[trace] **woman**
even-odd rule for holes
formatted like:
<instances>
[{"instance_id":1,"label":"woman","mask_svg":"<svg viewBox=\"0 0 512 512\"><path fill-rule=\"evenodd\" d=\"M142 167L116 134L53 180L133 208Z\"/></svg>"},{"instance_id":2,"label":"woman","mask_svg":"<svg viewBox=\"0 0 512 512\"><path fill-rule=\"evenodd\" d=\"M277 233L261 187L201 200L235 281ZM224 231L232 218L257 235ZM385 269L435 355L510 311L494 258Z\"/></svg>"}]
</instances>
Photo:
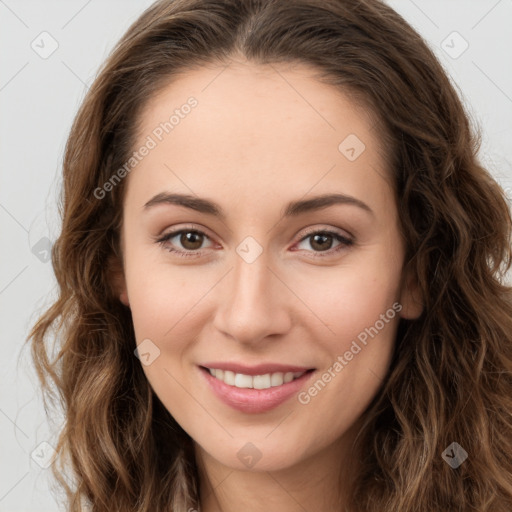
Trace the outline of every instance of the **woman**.
<instances>
[{"instance_id":1,"label":"woman","mask_svg":"<svg viewBox=\"0 0 512 512\"><path fill-rule=\"evenodd\" d=\"M315 510L322 511L509 511L512 504L512 291L502 280L511 263L511 219L504 193L478 161L479 141L446 74L420 36L393 10L377 0L276 1L170 0L156 2L131 26L101 70L77 116L67 144L64 163L63 226L52 256L61 296L33 328L30 338L39 375L48 394L54 381L67 418L59 440L56 473L67 492L70 510L147 511ZM52 359L48 338L52 327L60 334L60 352Z\"/></svg>"}]
</instances>

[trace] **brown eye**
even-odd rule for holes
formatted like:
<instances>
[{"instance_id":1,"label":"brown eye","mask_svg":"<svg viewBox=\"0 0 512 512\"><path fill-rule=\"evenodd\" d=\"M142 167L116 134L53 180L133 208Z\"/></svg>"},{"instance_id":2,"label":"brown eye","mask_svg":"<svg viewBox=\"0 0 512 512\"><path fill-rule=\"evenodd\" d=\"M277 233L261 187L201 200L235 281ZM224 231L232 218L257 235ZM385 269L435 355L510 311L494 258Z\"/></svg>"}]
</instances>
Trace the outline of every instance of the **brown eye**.
<instances>
[{"instance_id":1,"label":"brown eye","mask_svg":"<svg viewBox=\"0 0 512 512\"><path fill-rule=\"evenodd\" d=\"M324 234L316 234L311 236L310 235L311 240L310 244L312 248L321 251L327 250L331 248L333 241L333 236Z\"/></svg>"},{"instance_id":2,"label":"brown eye","mask_svg":"<svg viewBox=\"0 0 512 512\"><path fill-rule=\"evenodd\" d=\"M298 248L301 249L305 249L313 253L314 256L325 256L321 253L328 253L325 255L329 255L341 250L345 249L354 244L355 241L336 232L327 230L319 230L311 232L301 239ZM305 244L307 247L300 247L301 244ZM338 244L333 245L334 241Z\"/></svg>"},{"instance_id":3,"label":"brown eye","mask_svg":"<svg viewBox=\"0 0 512 512\"><path fill-rule=\"evenodd\" d=\"M166 234L155 241L158 243L170 252L180 256L201 256L202 252L203 244L205 240L210 241L209 237L204 233L195 229L182 229Z\"/></svg>"},{"instance_id":4,"label":"brown eye","mask_svg":"<svg viewBox=\"0 0 512 512\"><path fill-rule=\"evenodd\" d=\"M180 236L179 240L183 248L187 250L196 250L200 248L202 244L204 239L204 235L196 231L183 231Z\"/></svg>"}]
</instances>

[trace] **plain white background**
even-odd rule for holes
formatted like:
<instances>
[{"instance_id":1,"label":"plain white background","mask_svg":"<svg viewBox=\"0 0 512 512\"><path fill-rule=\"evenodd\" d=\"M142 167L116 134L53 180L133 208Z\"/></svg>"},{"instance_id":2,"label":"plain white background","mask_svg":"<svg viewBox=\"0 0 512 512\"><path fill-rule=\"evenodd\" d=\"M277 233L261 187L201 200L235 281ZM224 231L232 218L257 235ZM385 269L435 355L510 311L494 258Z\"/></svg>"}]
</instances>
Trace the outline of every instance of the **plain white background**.
<instances>
[{"instance_id":1,"label":"plain white background","mask_svg":"<svg viewBox=\"0 0 512 512\"><path fill-rule=\"evenodd\" d=\"M30 327L55 295L56 289L49 258L49 248L58 235L59 223L56 201L59 194L61 165L65 142L75 113L99 66L129 25L150 4L151 0L69 0L54 1L0 0L0 179L0 327L0 512L55 512L60 509L50 491L50 468L45 468L55 436L45 416L35 376L31 368L29 351L23 347ZM483 128L481 158L512 199L512 34L510 28L512 17L512 0L389 0L390 4L427 40L452 78L474 122Z\"/></svg>"}]
</instances>

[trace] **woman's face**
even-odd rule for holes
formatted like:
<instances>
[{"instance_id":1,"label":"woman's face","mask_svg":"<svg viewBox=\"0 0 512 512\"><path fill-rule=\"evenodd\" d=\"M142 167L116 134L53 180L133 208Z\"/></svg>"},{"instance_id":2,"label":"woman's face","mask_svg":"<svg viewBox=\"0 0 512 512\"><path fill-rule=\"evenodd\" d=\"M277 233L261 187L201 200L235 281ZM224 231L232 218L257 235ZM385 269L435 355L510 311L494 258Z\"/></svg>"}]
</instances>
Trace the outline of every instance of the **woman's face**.
<instances>
[{"instance_id":1,"label":"woman's face","mask_svg":"<svg viewBox=\"0 0 512 512\"><path fill-rule=\"evenodd\" d=\"M399 317L415 318L421 311L411 297L411 288L400 287L404 250L391 183L377 132L366 114L337 89L312 79L313 70L305 66L261 65L232 62L229 67L207 67L184 73L148 103L142 114L135 151L137 162L127 178L122 235L124 274L119 298L131 309L140 358L147 378L161 401L204 454L230 468L268 470L285 468L325 451L347 433L381 387L391 358ZM205 368L224 370L213 377Z\"/></svg>"}]
</instances>

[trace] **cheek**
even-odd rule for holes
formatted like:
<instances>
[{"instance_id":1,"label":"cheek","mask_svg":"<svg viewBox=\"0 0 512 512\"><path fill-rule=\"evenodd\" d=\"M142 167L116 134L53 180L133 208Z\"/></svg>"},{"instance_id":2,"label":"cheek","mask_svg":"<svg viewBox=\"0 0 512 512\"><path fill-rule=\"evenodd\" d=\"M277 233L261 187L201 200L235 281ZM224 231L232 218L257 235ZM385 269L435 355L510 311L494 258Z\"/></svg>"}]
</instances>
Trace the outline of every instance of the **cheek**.
<instances>
[{"instance_id":1,"label":"cheek","mask_svg":"<svg viewBox=\"0 0 512 512\"><path fill-rule=\"evenodd\" d=\"M162 342L170 338L176 338L176 334L186 325L189 329L197 320L197 314L201 309L201 300L215 283L214 276L203 273L161 267L158 271L156 267L151 270L141 272L131 281L130 296L130 305L137 341L142 337L152 337Z\"/></svg>"},{"instance_id":2,"label":"cheek","mask_svg":"<svg viewBox=\"0 0 512 512\"><path fill-rule=\"evenodd\" d=\"M314 335L319 345L326 344L326 348L342 349L344 344L357 337L364 329L373 325L394 303L398 295L398 286L400 275L400 262L390 249L371 250L338 266L320 268L313 266L290 267L281 271L284 281L293 283L293 289L298 301L288 294L283 295L282 308L290 308L297 317L297 324L306 324L315 331ZM131 310L137 342L149 337L166 350L177 351L200 331L201 325L213 320L215 312L214 293L209 295L222 279L223 269L203 266L167 264L151 256L152 251L139 250L126 253L126 275Z\"/></svg>"},{"instance_id":3,"label":"cheek","mask_svg":"<svg viewBox=\"0 0 512 512\"><path fill-rule=\"evenodd\" d=\"M307 304L308 308L317 318L316 323L320 326L316 332L316 339L337 350L342 349L346 343L357 337L366 328L372 326L391 308L388 318L398 316L392 307L399 297L400 264L388 256L388 259L372 257L362 258L354 265L350 264L333 267L322 272L316 271L314 275L302 275L295 279L297 295Z\"/></svg>"},{"instance_id":4,"label":"cheek","mask_svg":"<svg viewBox=\"0 0 512 512\"><path fill-rule=\"evenodd\" d=\"M330 327L328 331L323 324L314 331L315 342L324 355L317 377L297 397L302 413L309 419L308 428L300 435L311 438L312 443L316 438L315 432L324 431L326 439L334 439L352 425L363 413L382 386L391 361L399 318L400 305L396 301L396 286L391 279L384 279L375 274L331 281L329 294L317 292L310 298L322 313L321 320ZM325 425L329 425L329 429L325 431Z\"/></svg>"},{"instance_id":5,"label":"cheek","mask_svg":"<svg viewBox=\"0 0 512 512\"><path fill-rule=\"evenodd\" d=\"M205 310L207 294L218 279L215 275L194 271L192 267L186 269L160 263L146 269L137 266L134 258L132 267L127 269L127 280L129 287L130 305L137 344L144 343L149 339L153 345L148 345L152 359L150 364L143 364L143 370L154 391L164 405L179 422L186 422L201 413L199 406L191 398L185 390L189 388L191 362L190 351L195 346L195 341L208 320L208 314ZM153 360L153 353L158 354Z\"/></svg>"}]
</instances>

